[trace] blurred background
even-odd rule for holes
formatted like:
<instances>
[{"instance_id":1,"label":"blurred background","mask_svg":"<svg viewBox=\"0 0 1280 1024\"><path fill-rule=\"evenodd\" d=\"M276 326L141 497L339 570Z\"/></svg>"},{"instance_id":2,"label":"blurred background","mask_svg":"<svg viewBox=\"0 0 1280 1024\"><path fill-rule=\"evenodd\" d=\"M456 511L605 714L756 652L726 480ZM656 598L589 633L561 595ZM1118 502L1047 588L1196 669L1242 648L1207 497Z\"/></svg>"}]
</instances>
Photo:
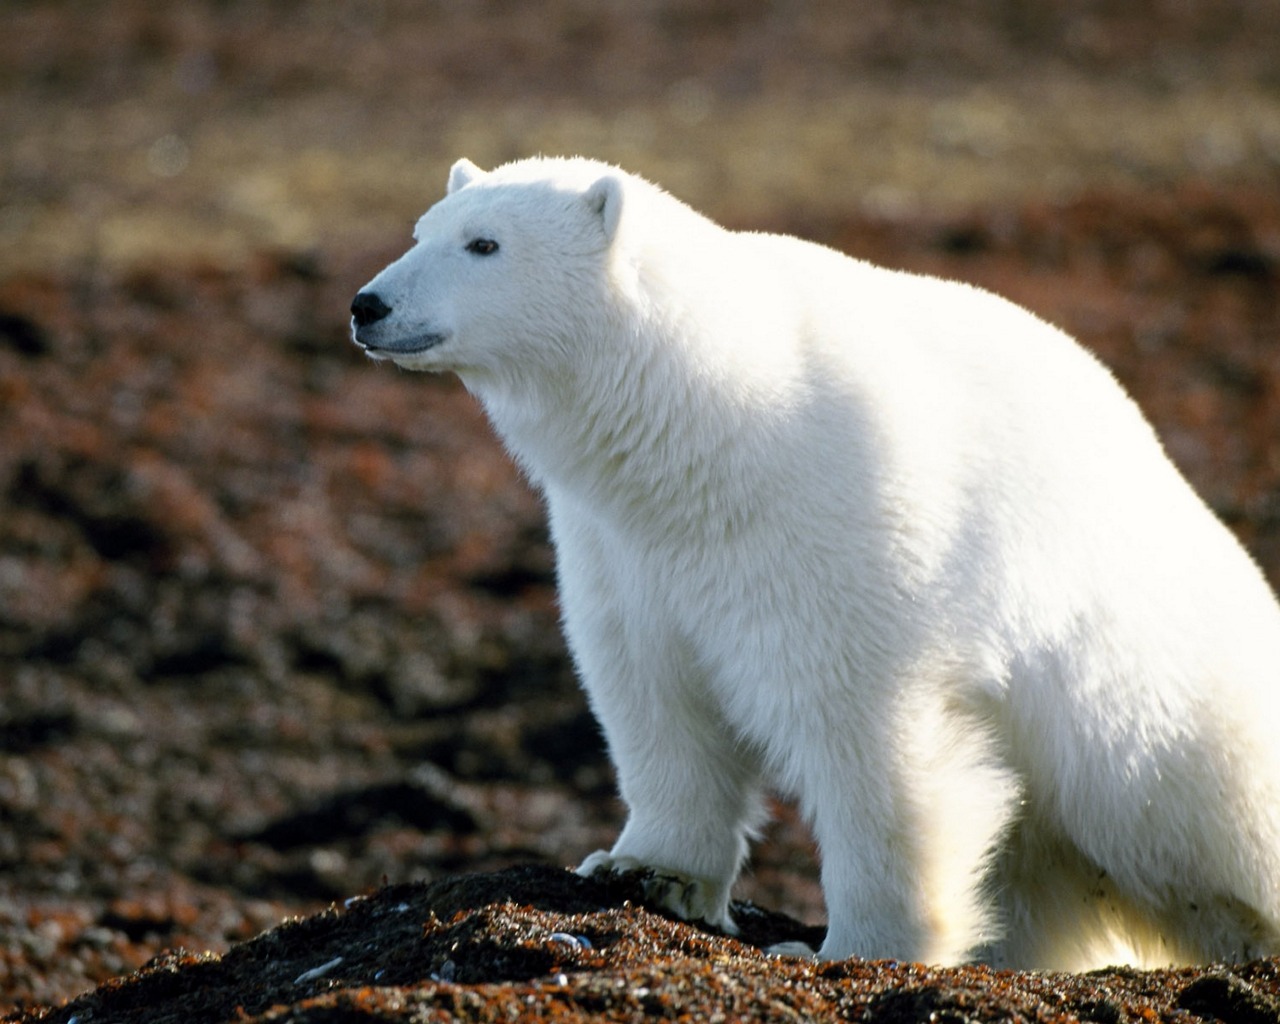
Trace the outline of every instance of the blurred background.
<instances>
[{"instance_id":1,"label":"blurred background","mask_svg":"<svg viewBox=\"0 0 1280 1024\"><path fill-rule=\"evenodd\" d=\"M1277 583L1280 567L1280 0L775 0L486 0L8 2L0 10L0 1001L59 1000L175 945L218 949L265 926L379 884L534 859L569 865L610 840L622 820L609 766L558 637L551 561L540 509L457 384L368 365L346 339L352 293L407 243L414 219L442 193L448 166L463 154L485 166L535 153L588 155L620 163L733 227L795 232L868 259L992 286L1071 331L1108 363L1152 417L1174 459ZM823 919L807 835L782 804L740 892L811 921Z\"/></svg>"},{"instance_id":2,"label":"blurred background","mask_svg":"<svg viewBox=\"0 0 1280 1024\"><path fill-rule=\"evenodd\" d=\"M1011 0L784 0L750 3L733 0L442 0L319 0L315 2L46 3L16 0L4 7L0 246L5 266L47 264L93 251L106 262L176 254L235 258L264 244L298 247L383 242L438 193L448 164L462 153L485 165L539 152L590 154L655 178L696 206L722 218L752 222L789 214L953 208L984 201L1073 194L1096 186L1163 187L1192 175L1228 182L1274 183L1280 156L1280 6L1273 0L1082 0L1029 4Z\"/></svg>"}]
</instances>

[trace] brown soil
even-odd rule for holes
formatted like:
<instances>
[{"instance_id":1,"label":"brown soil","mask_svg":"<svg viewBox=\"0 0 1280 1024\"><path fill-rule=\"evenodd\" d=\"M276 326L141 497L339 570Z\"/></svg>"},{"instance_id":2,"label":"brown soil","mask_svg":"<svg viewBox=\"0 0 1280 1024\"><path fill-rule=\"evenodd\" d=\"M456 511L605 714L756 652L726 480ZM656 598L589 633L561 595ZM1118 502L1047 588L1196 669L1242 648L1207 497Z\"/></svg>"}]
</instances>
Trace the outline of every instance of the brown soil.
<instances>
[{"instance_id":1,"label":"brown soil","mask_svg":"<svg viewBox=\"0 0 1280 1024\"><path fill-rule=\"evenodd\" d=\"M111 1021L115 1024L217 1024L224 1021L314 1024L372 1021L639 1021L648 1019L777 1021L844 1019L880 1024L977 1021L1099 1022L1215 1019L1243 1024L1265 1024L1280 1018L1280 967L1268 960L1229 969L1146 971L1118 969L1077 976L997 972L983 967L943 970L888 960L821 963L770 958L754 947L762 943L815 937L788 921L744 903L734 907L744 933L739 941L707 933L639 907L639 878L588 881L544 865L424 883L388 886L315 916L283 924L219 956L172 949L128 977L87 994L46 1017L16 1016L12 1020Z\"/></svg>"},{"instance_id":2,"label":"brown soil","mask_svg":"<svg viewBox=\"0 0 1280 1024\"><path fill-rule=\"evenodd\" d=\"M0 558L0 1008L19 1020L234 1020L464 1019L668 1013L928 1019L1278 1019L1276 962L1223 971L1037 978L878 964L787 965L639 909L638 892L535 867L454 883L458 874L567 864L611 840L621 820L610 769L557 635L551 561L540 509L457 384L368 365L346 339L350 294L403 245L411 219L438 194L449 159L464 153L484 162L534 151L583 150L652 174L683 197L737 225L793 231L887 264L963 278L997 289L1068 328L1102 356L1145 407L1185 472L1280 583L1280 79L1280 11L1273 2L1035 4L902 3L749 5L677 2L462 5L413 3L122 3L19 3L0 18ZM739 893L810 923L823 920L809 839L782 805ZM254 939L284 916L318 914ZM302 983L296 978L340 955L339 965ZM590 949L550 935L588 935Z\"/></svg>"}]
</instances>

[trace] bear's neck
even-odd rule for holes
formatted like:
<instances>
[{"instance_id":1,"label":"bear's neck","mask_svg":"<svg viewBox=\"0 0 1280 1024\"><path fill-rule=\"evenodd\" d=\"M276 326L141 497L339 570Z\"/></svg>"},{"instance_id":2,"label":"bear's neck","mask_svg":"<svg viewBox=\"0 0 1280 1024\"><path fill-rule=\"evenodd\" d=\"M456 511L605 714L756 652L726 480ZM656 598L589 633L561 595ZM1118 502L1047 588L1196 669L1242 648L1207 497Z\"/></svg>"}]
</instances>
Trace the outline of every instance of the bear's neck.
<instances>
[{"instance_id":1,"label":"bear's neck","mask_svg":"<svg viewBox=\"0 0 1280 1024\"><path fill-rule=\"evenodd\" d=\"M692 344L672 344L669 337L655 336L650 344L637 345L636 336L596 339L589 350L608 355L608 360L586 360L553 379L528 379L497 388L476 388L495 427L520 465L552 501L564 499L625 529L650 528L666 537L732 529L760 496L759 477L769 472L759 453L780 450L759 435L777 429L777 407L754 383L724 364L716 369L713 355Z\"/></svg>"}]
</instances>

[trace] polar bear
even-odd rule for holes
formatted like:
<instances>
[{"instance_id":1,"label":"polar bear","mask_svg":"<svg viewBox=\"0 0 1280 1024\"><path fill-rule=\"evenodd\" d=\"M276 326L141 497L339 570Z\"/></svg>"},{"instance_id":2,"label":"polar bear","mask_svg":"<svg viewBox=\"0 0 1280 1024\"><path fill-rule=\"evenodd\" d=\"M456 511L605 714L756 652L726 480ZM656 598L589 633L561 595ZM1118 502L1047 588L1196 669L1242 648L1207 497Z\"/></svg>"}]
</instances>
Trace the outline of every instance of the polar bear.
<instances>
[{"instance_id":1,"label":"polar bear","mask_svg":"<svg viewBox=\"0 0 1280 1024\"><path fill-rule=\"evenodd\" d=\"M1149 424L1107 371L1067 335L996 295L958 283L882 269L792 237L727 231L646 181L592 160L537 158L483 171L464 159L452 167L446 196L417 222L414 245L361 289L352 305L353 340L369 355L413 370L453 371L478 398L509 450L546 498L568 644L611 753L630 817L612 850L587 856L579 871L648 867L652 895L679 913L733 931L728 895L762 817L765 787L794 796L816 835L829 925L819 954L1076 969L1112 962L1189 962L1280 954L1280 610L1260 571L1169 462Z\"/></svg>"}]
</instances>

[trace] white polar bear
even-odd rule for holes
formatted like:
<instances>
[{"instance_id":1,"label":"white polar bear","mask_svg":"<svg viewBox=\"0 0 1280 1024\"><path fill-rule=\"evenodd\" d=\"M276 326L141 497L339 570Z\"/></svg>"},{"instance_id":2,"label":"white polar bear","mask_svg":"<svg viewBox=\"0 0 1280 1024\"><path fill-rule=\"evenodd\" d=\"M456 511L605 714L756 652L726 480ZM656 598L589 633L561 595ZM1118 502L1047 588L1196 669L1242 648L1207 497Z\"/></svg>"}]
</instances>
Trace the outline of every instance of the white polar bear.
<instances>
[{"instance_id":1,"label":"white polar bear","mask_svg":"<svg viewBox=\"0 0 1280 1024\"><path fill-rule=\"evenodd\" d=\"M579 870L651 866L655 893L678 912L732 929L728 894L762 814L763 786L794 794L816 833L830 925L821 954L1082 969L1117 957L1137 962L1201 961L1280 953L1280 611L1259 570L1168 461L1150 427L1110 375L1068 336L997 296L965 285L881 269L795 238L727 231L641 179L589 160L529 159L486 173L464 159L451 170L447 196L418 221L415 245L355 296L353 338L370 355L415 370L456 371L546 499L557 557L565 630L591 703L605 731L630 817L613 850L590 855Z\"/></svg>"}]
</instances>

